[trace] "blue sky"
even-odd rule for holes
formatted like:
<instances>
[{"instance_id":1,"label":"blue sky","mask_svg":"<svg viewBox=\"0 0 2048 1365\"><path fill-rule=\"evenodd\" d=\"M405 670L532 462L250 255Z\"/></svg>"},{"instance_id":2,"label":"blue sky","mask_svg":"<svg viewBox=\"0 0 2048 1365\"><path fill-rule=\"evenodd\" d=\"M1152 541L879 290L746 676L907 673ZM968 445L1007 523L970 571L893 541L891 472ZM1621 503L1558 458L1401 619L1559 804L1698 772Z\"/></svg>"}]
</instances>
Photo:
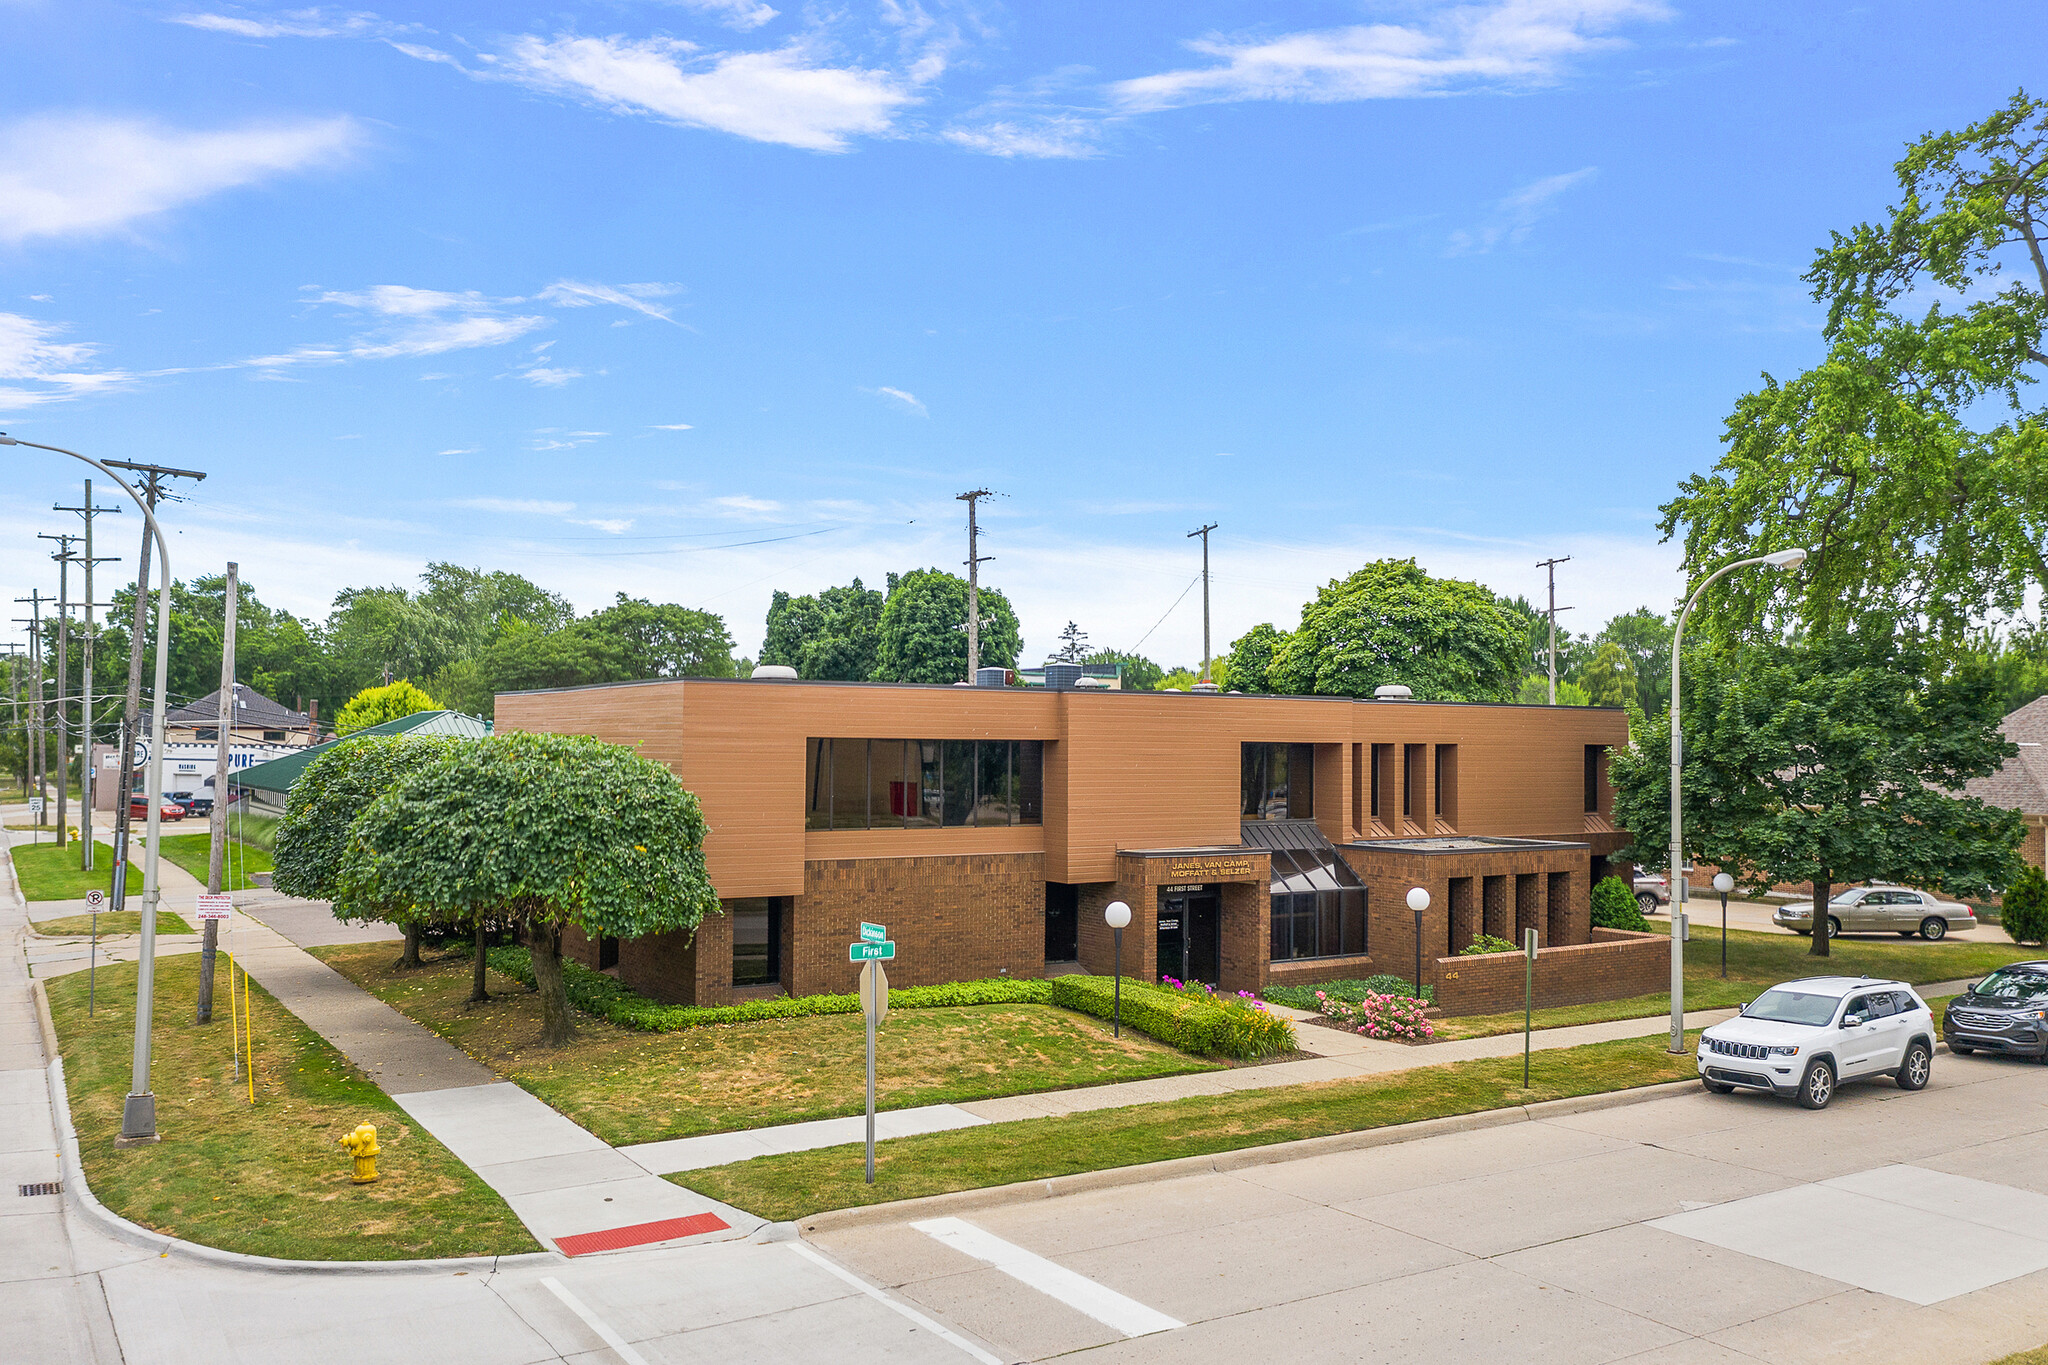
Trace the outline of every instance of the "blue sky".
<instances>
[{"instance_id":1,"label":"blue sky","mask_svg":"<svg viewBox=\"0 0 2048 1365\"><path fill-rule=\"evenodd\" d=\"M355 10L0 0L11 58L0 145L0 425L20 437L210 472L167 516L180 577L236 561L267 602L319 617L341 585L409 581L430 558L523 572L589 610L620 591L720 610L751 653L769 595L965 558L959 491L989 486L985 577L1017 602L1034 662L1071 617L1095 640L1185 663L1201 650L1195 525L1215 520L1217 647L1262 619L1288 626L1319 582L1386 554L1536 598L1551 554L1576 627L1676 594L1675 551L1657 541L1655 508L1715 457L1722 417L1761 371L1791 372L1816 358L1818 313L1796 278L1828 231L1883 212L1904 141L1981 117L2043 68L2039 8L2025 3L1718 5L1627 0L1464 4L871 4L750 0ZM54 587L33 533L69 529L74 470L17 447L0 482L0 588ZM99 523L132 556L132 514Z\"/></svg>"}]
</instances>

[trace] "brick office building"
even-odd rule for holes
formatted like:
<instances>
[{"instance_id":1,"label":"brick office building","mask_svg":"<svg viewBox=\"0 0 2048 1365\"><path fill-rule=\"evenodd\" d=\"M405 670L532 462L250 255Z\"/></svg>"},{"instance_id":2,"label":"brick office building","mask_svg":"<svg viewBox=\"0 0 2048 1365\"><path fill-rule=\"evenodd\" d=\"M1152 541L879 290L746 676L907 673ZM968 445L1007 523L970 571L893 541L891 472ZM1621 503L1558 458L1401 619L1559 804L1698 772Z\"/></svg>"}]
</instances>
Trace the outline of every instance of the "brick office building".
<instances>
[{"instance_id":1,"label":"brick office building","mask_svg":"<svg viewBox=\"0 0 2048 1365\"><path fill-rule=\"evenodd\" d=\"M1539 931L1541 1003L1569 1003L1655 991L1666 968L1662 941L1590 927L1589 887L1627 837L1613 828L1604 754L1628 738L1618 710L1316 698L754 680L660 681L501 695L497 728L579 733L636 746L672 769L704 806L708 871L727 911L690 934L588 943L572 933L569 952L658 999L711 1005L761 994L850 991L856 974L846 955L862 921L883 923L900 946L890 977L898 986L994 976L1038 977L1061 961L1109 972L1113 943L1102 912L1115 899L1133 907L1123 946L1126 975L1204 980L1232 990L1419 969L1454 1013L1494 1008L1520 961L1456 956L1480 932L1512 940ZM1405 902L1414 885L1433 897L1419 921Z\"/></svg>"}]
</instances>

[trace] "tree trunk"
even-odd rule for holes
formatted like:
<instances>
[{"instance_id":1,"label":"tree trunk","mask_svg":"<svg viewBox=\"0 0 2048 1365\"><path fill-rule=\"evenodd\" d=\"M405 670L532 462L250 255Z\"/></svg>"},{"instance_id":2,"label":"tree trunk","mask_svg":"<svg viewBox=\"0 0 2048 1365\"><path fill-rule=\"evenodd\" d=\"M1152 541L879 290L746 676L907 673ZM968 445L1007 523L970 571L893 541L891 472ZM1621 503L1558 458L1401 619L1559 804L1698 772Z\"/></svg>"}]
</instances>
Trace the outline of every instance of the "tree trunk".
<instances>
[{"instance_id":1,"label":"tree trunk","mask_svg":"<svg viewBox=\"0 0 2048 1365\"><path fill-rule=\"evenodd\" d=\"M419 954L421 931L418 926L409 924L404 927L404 945L402 955L395 967L400 970L416 969L421 966Z\"/></svg>"},{"instance_id":2,"label":"tree trunk","mask_svg":"<svg viewBox=\"0 0 2048 1365\"><path fill-rule=\"evenodd\" d=\"M573 1035L561 955L562 934L559 926L528 923L527 936L533 973L542 1006L542 1029L540 1040L541 1046L558 1047L568 1043Z\"/></svg>"},{"instance_id":3,"label":"tree trunk","mask_svg":"<svg viewBox=\"0 0 2048 1365\"><path fill-rule=\"evenodd\" d=\"M475 937L473 964L472 992L468 1003L489 1003L489 995L486 982L488 941L488 932L479 924Z\"/></svg>"},{"instance_id":4,"label":"tree trunk","mask_svg":"<svg viewBox=\"0 0 2048 1365\"><path fill-rule=\"evenodd\" d=\"M1831 899L1831 881L1817 878L1814 883L1813 915L1812 919L1813 933L1809 952L1812 956L1825 958L1829 956L1830 945L1827 933L1827 908Z\"/></svg>"}]
</instances>

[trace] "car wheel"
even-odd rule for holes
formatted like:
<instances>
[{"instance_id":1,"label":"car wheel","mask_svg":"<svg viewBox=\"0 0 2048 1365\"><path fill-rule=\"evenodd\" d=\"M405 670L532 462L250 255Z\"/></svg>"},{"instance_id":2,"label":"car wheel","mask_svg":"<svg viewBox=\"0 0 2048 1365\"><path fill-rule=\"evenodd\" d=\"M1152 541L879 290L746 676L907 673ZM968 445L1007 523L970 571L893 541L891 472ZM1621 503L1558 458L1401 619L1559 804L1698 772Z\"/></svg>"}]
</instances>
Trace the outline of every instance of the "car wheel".
<instances>
[{"instance_id":1,"label":"car wheel","mask_svg":"<svg viewBox=\"0 0 2048 1365\"><path fill-rule=\"evenodd\" d=\"M1656 914L1660 903L1654 894L1647 892L1642 892L1637 895L1636 899L1641 913L1647 916Z\"/></svg>"},{"instance_id":2,"label":"car wheel","mask_svg":"<svg viewBox=\"0 0 2048 1365\"><path fill-rule=\"evenodd\" d=\"M1950 1051L1953 1055L1962 1056L1968 1056L1973 1054L1976 1050L1974 1047L1950 1043Z\"/></svg>"},{"instance_id":3,"label":"car wheel","mask_svg":"<svg viewBox=\"0 0 2048 1365\"><path fill-rule=\"evenodd\" d=\"M1930 916L1922 920L1918 931L1925 940L1936 941L1943 939L1948 931L1946 921L1938 917Z\"/></svg>"},{"instance_id":4,"label":"car wheel","mask_svg":"<svg viewBox=\"0 0 2048 1365\"><path fill-rule=\"evenodd\" d=\"M1833 1065L1824 1059L1817 1059L1810 1063L1800 1085L1798 1097L1799 1106L1813 1110L1825 1109L1833 1097L1836 1077Z\"/></svg>"},{"instance_id":5,"label":"car wheel","mask_svg":"<svg viewBox=\"0 0 2048 1365\"><path fill-rule=\"evenodd\" d=\"M1830 915L1827 920L1826 937L1831 940L1837 937L1841 932L1841 925L1839 919Z\"/></svg>"},{"instance_id":6,"label":"car wheel","mask_svg":"<svg viewBox=\"0 0 2048 1365\"><path fill-rule=\"evenodd\" d=\"M1709 1079L1704 1079L1703 1084L1709 1092L1718 1095L1724 1095L1732 1093L1735 1087L1730 1084Z\"/></svg>"},{"instance_id":7,"label":"car wheel","mask_svg":"<svg viewBox=\"0 0 2048 1365\"><path fill-rule=\"evenodd\" d=\"M1917 1092L1925 1087L1931 1075L1932 1052L1925 1043L1915 1042L1908 1046L1895 1077L1900 1089Z\"/></svg>"}]
</instances>

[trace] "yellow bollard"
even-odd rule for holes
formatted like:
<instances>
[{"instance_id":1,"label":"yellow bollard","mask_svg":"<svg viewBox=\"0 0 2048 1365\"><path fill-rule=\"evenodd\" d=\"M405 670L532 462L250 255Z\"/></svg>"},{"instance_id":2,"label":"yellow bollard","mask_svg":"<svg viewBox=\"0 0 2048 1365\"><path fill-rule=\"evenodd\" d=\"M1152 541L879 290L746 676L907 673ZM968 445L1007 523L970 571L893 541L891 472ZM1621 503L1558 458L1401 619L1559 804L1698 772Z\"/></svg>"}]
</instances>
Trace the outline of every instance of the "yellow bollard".
<instances>
[{"instance_id":1,"label":"yellow bollard","mask_svg":"<svg viewBox=\"0 0 2048 1365\"><path fill-rule=\"evenodd\" d=\"M378 1179L376 1159L380 1152L376 1136L376 1129L372 1124L364 1123L338 1141L350 1152L354 1159L353 1183L361 1184L371 1183Z\"/></svg>"}]
</instances>

